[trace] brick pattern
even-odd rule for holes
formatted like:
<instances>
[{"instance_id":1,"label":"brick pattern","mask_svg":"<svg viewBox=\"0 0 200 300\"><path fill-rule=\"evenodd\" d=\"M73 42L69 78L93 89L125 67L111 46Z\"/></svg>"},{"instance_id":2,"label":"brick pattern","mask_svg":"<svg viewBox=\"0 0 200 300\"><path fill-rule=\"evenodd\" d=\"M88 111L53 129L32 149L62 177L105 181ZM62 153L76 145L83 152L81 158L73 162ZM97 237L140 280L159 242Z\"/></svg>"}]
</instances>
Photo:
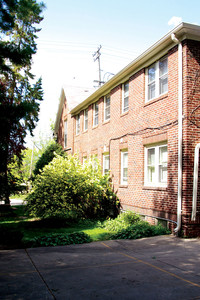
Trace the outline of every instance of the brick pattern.
<instances>
[{"instance_id":1,"label":"brick pattern","mask_svg":"<svg viewBox=\"0 0 200 300\"><path fill-rule=\"evenodd\" d=\"M178 173L178 60L178 47L174 46L168 53L168 93L154 100L145 103L145 69L141 70L129 78L129 109L127 113L122 114L122 83L112 89L110 93L111 99L110 120L104 123L104 95L98 100L99 106L99 124L94 129L93 124L93 105L88 106L88 130L84 132L84 112L80 112L80 135L75 135L75 116L71 116L67 108L67 100L63 108L58 137L58 142L63 145L64 137L64 121L67 117L68 123L68 141L67 148L73 148L67 151L73 153L78 152L81 160L85 156L89 157L92 154L96 154L102 163L103 153L110 152L110 165L112 181L118 196L124 209L131 209L142 214L165 218L176 221L177 203ZM200 234L200 215L195 223L191 221L193 172L194 150L195 146L200 140L200 108L196 109L199 105L200 93L200 43L186 39L183 43L183 113L184 117L183 124L183 200L182 211L183 233L190 236ZM167 141L168 149L168 180L166 188L144 187L144 148L146 144ZM120 186L120 151L124 149L128 149L128 186ZM198 197L198 211L200 211L200 200ZM174 228L176 224L170 223L170 228Z\"/></svg>"}]
</instances>

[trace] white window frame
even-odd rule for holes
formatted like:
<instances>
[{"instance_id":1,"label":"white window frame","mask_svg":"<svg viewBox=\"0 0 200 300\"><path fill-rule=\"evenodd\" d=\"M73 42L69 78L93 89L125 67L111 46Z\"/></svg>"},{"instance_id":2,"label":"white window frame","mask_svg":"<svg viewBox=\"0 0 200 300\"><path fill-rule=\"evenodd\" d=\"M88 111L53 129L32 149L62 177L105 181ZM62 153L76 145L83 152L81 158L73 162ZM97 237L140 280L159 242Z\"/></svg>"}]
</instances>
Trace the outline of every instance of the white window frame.
<instances>
[{"instance_id":1,"label":"white window frame","mask_svg":"<svg viewBox=\"0 0 200 300\"><path fill-rule=\"evenodd\" d=\"M99 122L99 106L98 102L97 102L93 104L93 127L94 127L98 126Z\"/></svg>"},{"instance_id":2,"label":"white window frame","mask_svg":"<svg viewBox=\"0 0 200 300\"><path fill-rule=\"evenodd\" d=\"M88 129L88 108L84 110L84 131L87 131Z\"/></svg>"},{"instance_id":3,"label":"white window frame","mask_svg":"<svg viewBox=\"0 0 200 300\"><path fill-rule=\"evenodd\" d=\"M106 95L105 97L104 95L104 120L105 122L109 120L110 120L110 102L111 100L110 95ZM108 102L108 98L109 100L109 105Z\"/></svg>"},{"instance_id":4,"label":"white window frame","mask_svg":"<svg viewBox=\"0 0 200 300\"><path fill-rule=\"evenodd\" d=\"M65 120L64 123L64 148L68 147L67 146L67 120Z\"/></svg>"},{"instance_id":5,"label":"white window frame","mask_svg":"<svg viewBox=\"0 0 200 300\"><path fill-rule=\"evenodd\" d=\"M123 185L128 185L128 154L128 150L125 150L121 151L121 177L120 184ZM127 168L127 177L125 176L124 175L124 169ZM127 167L125 164L125 157L127 154Z\"/></svg>"},{"instance_id":6,"label":"white window frame","mask_svg":"<svg viewBox=\"0 0 200 300\"><path fill-rule=\"evenodd\" d=\"M128 111L129 109L129 81L128 81L122 84L122 113L124 113ZM127 99L128 97L128 105L125 106L125 99ZM125 92L125 86L128 85L128 91Z\"/></svg>"},{"instance_id":7,"label":"white window frame","mask_svg":"<svg viewBox=\"0 0 200 300\"><path fill-rule=\"evenodd\" d=\"M168 57L164 57L154 63L145 70L145 98L146 102L148 102L158 97L167 93L168 91ZM167 72L161 75L160 74L160 63L166 60L167 62ZM163 78L167 79L167 90L163 92L160 91L160 83ZM155 68L155 78L150 83L149 80L149 71L151 68ZM155 95L154 97L150 97L149 94L149 90L151 85L155 85Z\"/></svg>"},{"instance_id":8,"label":"white window frame","mask_svg":"<svg viewBox=\"0 0 200 300\"><path fill-rule=\"evenodd\" d=\"M161 149L162 149L166 148L167 152L167 158L168 156L168 152L167 143L161 143L159 144L146 146L145 149L145 174L144 184L145 186L160 187L167 187L167 182L168 172L164 181L161 177L162 171L164 168L166 173L167 171L167 159L166 157L166 161L161 161ZM149 150L154 150L155 155L154 162L155 163L149 164L148 157ZM149 168L154 168L154 179L150 180L149 175Z\"/></svg>"},{"instance_id":9,"label":"white window frame","mask_svg":"<svg viewBox=\"0 0 200 300\"><path fill-rule=\"evenodd\" d=\"M76 116L76 135L80 134L80 114L79 114L77 115Z\"/></svg>"},{"instance_id":10,"label":"white window frame","mask_svg":"<svg viewBox=\"0 0 200 300\"><path fill-rule=\"evenodd\" d=\"M109 153L104 153L103 156L103 175L108 174L109 174L109 168L110 158ZM108 163L108 167L107 165Z\"/></svg>"}]
</instances>

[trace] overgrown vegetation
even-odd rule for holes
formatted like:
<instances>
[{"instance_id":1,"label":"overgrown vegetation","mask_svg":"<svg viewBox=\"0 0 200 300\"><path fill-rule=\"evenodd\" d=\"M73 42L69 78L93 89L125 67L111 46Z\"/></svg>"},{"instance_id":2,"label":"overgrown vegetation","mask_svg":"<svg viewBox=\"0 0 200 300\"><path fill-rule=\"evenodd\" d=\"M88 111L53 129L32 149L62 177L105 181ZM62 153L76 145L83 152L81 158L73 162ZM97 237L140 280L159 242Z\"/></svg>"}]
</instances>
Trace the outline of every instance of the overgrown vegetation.
<instances>
[{"instance_id":1,"label":"overgrown vegetation","mask_svg":"<svg viewBox=\"0 0 200 300\"><path fill-rule=\"evenodd\" d=\"M37 246L35 247L42 246L57 246L75 244L79 244L88 243L92 241L89 235L83 232L74 232L76 233L64 234L51 234L33 239L33 243L32 246Z\"/></svg>"},{"instance_id":2,"label":"overgrown vegetation","mask_svg":"<svg viewBox=\"0 0 200 300\"><path fill-rule=\"evenodd\" d=\"M24 212L24 206L17 206L15 209L15 213L10 216L0 218L0 244L5 246L3 248L17 248L45 246L51 246L75 244L86 243L86 242L113 239L133 239L158 235L169 234L168 230L160 226L153 226L142 220L141 220L139 216L132 212L123 213L114 219L105 220L75 219L70 218L66 219L49 218L47 219L39 219L27 218Z\"/></svg>"},{"instance_id":3,"label":"overgrown vegetation","mask_svg":"<svg viewBox=\"0 0 200 300\"><path fill-rule=\"evenodd\" d=\"M37 161L35 165L34 172L33 170L34 176L35 176L41 173L43 168L51 162L56 155L56 154L64 157L65 153L63 150L61 145L57 143L53 140L52 141L46 148L42 154Z\"/></svg>"},{"instance_id":4,"label":"overgrown vegetation","mask_svg":"<svg viewBox=\"0 0 200 300\"><path fill-rule=\"evenodd\" d=\"M97 160L89 160L83 164L80 161L76 156L72 156L62 157L57 155L49 164L45 166L40 174L38 174L34 182L32 191L26 199L27 203L27 211L31 217L50 218L50 217L63 218L69 217L78 218L96 218L117 217L119 210L119 202L116 195L113 191L108 175L102 175L101 168Z\"/></svg>"}]
</instances>

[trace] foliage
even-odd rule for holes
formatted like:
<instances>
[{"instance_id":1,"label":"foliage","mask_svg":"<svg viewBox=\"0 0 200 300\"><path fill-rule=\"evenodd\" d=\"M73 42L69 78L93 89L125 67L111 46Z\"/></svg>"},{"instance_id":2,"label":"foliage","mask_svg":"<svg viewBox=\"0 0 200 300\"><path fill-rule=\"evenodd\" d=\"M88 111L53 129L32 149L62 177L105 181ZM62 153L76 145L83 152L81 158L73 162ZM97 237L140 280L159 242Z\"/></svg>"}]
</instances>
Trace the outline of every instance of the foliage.
<instances>
[{"instance_id":1,"label":"foliage","mask_svg":"<svg viewBox=\"0 0 200 300\"><path fill-rule=\"evenodd\" d=\"M45 166L40 174L36 178L34 182L33 189L26 199L27 203L27 210L31 216L34 216L44 218L61 216L65 217L67 216L91 218L113 216L117 216L119 209L119 203L116 196L113 191L109 179L108 175L102 175L101 169L97 161L94 167L94 160L88 160L83 166L77 157L78 156L69 156L65 157L57 156L49 164Z\"/></svg>"},{"instance_id":2,"label":"foliage","mask_svg":"<svg viewBox=\"0 0 200 300\"><path fill-rule=\"evenodd\" d=\"M150 225L148 222L144 221L141 220L141 221L135 223L135 224L128 227L120 230L116 233L112 235L111 235L110 239L135 239L152 236L169 234L170 233L169 230L168 230L164 228L160 225L154 226L155 225Z\"/></svg>"},{"instance_id":3,"label":"foliage","mask_svg":"<svg viewBox=\"0 0 200 300\"><path fill-rule=\"evenodd\" d=\"M10 21L4 23L4 18L1 20L0 25L2 26L0 46L1 53L0 62L1 75L0 84L0 124L1 128L0 135L0 155L1 159L0 172L0 196L1 200L5 200L7 205L9 203L10 185L12 185L12 179L9 184L10 175L8 165L12 161L14 154L21 159L21 153L24 148L25 137L28 131L32 134L38 120L39 106L40 102L43 98L41 78L32 84L34 77L31 71L32 56L36 53L36 35L39 30L37 26L42 20L41 14L44 7L44 3L37 3L36 0L15 0L8 1L4 0L0 7L0 13L4 16L11 17Z\"/></svg>"},{"instance_id":4,"label":"foliage","mask_svg":"<svg viewBox=\"0 0 200 300\"><path fill-rule=\"evenodd\" d=\"M1 248L4 243L4 248L26 247L41 246L38 241L42 240L43 246L47 243L54 243L56 239L58 241L62 240L62 237L54 237L57 235L67 236L72 233L79 233L78 236L82 232L86 233L90 237L91 241L107 240L120 238L127 239L143 238L144 237L165 234L169 234L168 230L164 229L161 225L157 226L152 226L141 220L134 222L127 223L127 227L122 230L115 231L106 229L103 225L107 222L103 220L77 219L62 219L58 218L42 219L36 219L28 218L25 213L25 206L21 205L21 206L10 207L4 206L7 211L0 211L1 215L0 222L0 242ZM116 223L116 219L109 220L110 223ZM75 238L71 238L69 239L75 243ZM76 242L80 242L79 237ZM84 238L80 238L84 242Z\"/></svg>"},{"instance_id":5,"label":"foliage","mask_svg":"<svg viewBox=\"0 0 200 300\"><path fill-rule=\"evenodd\" d=\"M113 219L110 219L104 222L104 225L107 230L111 231L116 232L120 230L124 229L140 221L141 219L139 215L131 211L127 211L127 212L122 213L118 215L118 217L112 220Z\"/></svg>"},{"instance_id":6,"label":"foliage","mask_svg":"<svg viewBox=\"0 0 200 300\"><path fill-rule=\"evenodd\" d=\"M33 172L35 176L41 173L41 172L45 165L48 165L53 159L56 155L56 154L59 155L64 156L65 154L65 152L63 150L61 145L57 143L53 140L46 148L42 154L37 161Z\"/></svg>"},{"instance_id":7,"label":"foliage","mask_svg":"<svg viewBox=\"0 0 200 300\"><path fill-rule=\"evenodd\" d=\"M32 241L32 246L36 247L41 246L57 246L75 244L80 244L87 243L91 242L91 237L83 232L74 232L76 233L66 234L51 234L44 236L36 238Z\"/></svg>"}]
</instances>

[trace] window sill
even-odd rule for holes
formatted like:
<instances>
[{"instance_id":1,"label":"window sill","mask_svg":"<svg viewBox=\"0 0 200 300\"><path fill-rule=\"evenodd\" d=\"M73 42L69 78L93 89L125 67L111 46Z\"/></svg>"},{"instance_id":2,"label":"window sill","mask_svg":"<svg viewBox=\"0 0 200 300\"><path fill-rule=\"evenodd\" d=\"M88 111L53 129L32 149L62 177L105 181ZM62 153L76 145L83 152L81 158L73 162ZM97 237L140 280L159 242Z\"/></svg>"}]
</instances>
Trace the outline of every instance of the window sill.
<instances>
[{"instance_id":1,"label":"window sill","mask_svg":"<svg viewBox=\"0 0 200 300\"><path fill-rule=\"evenodd\" d=\"M146 190L152 190L163 191L167 191L167 186L163 187L165 186L160 187L162 186L158 187L160 186L143 186L143 188L141 189Z\"/></svg>"},{"instance_id":2,"label":"window sill","mask_svg":"<svg viewBox=\"0 0 200 300\"><path fill-rule=\"evenodd\" d=\"M121 184L120 183L119 188L128 188L128 185L125 185Z\"/></svg>"},{"instance_id":3,"label":"window sill","mask_svg":"<svg viewBox=\"0 0 200 300\"><path fill-rule=\"evenodd\" d=\"M93 130L97 128L98 128L99 124L94 126L93 125L92 130Z\"/></svg>"},{"instance_id":4,"label":"window sill","mask_svg":"<svg viewBox=\"0 0 200 300\"><path fill-rule=\"evenodd\" d=\"M167 93L160 95L160 96L153 99L149 100L148 101L144 103L144 107L154 103L158 101L162 100L168 97L168 91Z\"/></svg>"},{"instance_id":5,"label":"window sill","mask_svg":"<svg viewBox=\"0 0 200 300\"><path fill-rule=\"evenodd\" d=\"M129 109L128 111L124 112L121 113L120 117L122 117L128 114L129 113Z\"/></svg>"},{"instance_id":6,"label":"window sill","mask_svg":"<svg viewBox=\"0 0 200 300\"><path fill-rule=\"evenodd\" d=\"M110 123L110 119L105 121L101 124L104 125L108 123Z\"/></svg>"},{"instance_id":7,"label":"window sill","mask_svg":"<svg viewBox=\"0 0 200 300\"><path fill-rule=\"evenodd\" d=\"M88 132L88 128L86 131L85 129L82 133L84 134Z\"/></svg>"}]
</instances>

